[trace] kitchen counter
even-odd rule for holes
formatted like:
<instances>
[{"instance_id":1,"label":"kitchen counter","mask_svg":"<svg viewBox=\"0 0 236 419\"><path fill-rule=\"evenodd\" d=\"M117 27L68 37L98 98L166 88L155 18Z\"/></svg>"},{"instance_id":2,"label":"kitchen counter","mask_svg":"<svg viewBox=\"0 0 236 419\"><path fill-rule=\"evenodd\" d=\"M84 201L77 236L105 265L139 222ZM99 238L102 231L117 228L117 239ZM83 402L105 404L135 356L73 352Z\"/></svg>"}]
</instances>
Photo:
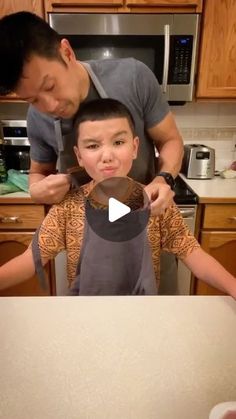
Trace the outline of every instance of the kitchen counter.
<instances>
[{"instance_id":1,"label":"kitchen counter","mask_svg":"<svg viewBox=\"0 0 236 419\"><path fill-rule=\"evenodd\" d=\"M181 177L190 187L198 196L198 203L236 203L236 178L232 179L222 179L221 177L217 176L212 179L188 179L182 174L180 174ZM0 204L23 203L34 203L29 194L30 193L23 192L16 192L4 195L0 195Z\"/></svg>"},{"instance_id":2,"label":"kitchen counter","mask_svg":"<svg viewBox=\"0 0 236 419\"><path fill-rule=\"evenodd\" d=\"M175 418L188 419L208 419L210 410L215 404L229 400L236 400L236 359L235 355L236 339L236 302L230 297L191 297L80 297L0 298L0 326L1 334L0 357L0 417L15 419L66 419L86 418L91 419L171 419Z\"/></svg>"},{"instance_id":3,"label":"kitchen counter","mask_svg":"<svg viewBox=\"0 0 236 419\"><path fill-rule=\"evenodd\" d=\"M18 191L20 192L15 192L7 194L1 195L0 196L0 205L3 204L20 204L33 203L35 202L31 199L30 194L22 191Z\"/></svg>"},{"instance_id":4,"label":"kitchen counter","mask_svg":"<svg viewBox=\"0 0 236 419\"><path fill-rule=\"evenodd\" d=\"M197 201L200 203L236 203L236 178L232 179L224 179L216 175L213 179L187 179L184 175L180 174L182 178L198 196L199 200Z\"/></svg>"}]
</instances>

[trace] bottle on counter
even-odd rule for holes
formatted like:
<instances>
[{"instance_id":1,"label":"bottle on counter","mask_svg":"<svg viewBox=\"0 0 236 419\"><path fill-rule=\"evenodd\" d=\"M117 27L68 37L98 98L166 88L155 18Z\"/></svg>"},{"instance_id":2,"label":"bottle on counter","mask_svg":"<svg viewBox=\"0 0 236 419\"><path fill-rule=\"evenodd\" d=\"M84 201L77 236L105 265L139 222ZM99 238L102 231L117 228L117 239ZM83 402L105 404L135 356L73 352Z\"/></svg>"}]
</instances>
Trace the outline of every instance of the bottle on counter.
<instances>
[{"instance_id":1,"label":"bottle on counter","mask_svg":"<svg viewBox=\"0 0 236 419\"><path fill-rule=\"evenodd\" d=\"M8 177L7 173L6 162L5 156L4 149L3 139L0 138L0 183L2 183L6 182Z\"/></svg>"}]
</instances>

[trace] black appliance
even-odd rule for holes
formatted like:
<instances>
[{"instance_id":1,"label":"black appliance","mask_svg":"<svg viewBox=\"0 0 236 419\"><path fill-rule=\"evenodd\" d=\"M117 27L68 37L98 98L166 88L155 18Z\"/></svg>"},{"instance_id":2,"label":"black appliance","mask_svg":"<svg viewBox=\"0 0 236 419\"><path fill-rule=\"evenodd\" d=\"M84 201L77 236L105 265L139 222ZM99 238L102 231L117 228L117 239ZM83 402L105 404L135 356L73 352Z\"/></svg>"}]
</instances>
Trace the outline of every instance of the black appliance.
<instances>
[{"instance_id":1,"label":"black appliance","mask_svg":"<svg viewBox=\"0 0 236 419\"><path fill-rule=\"evenodd\" d=\"M198 197L194 192L186 183L180 176L178 176L175 181L175 186L174 191L175 193L174 200L177 205L197 205L198 201Z\"/></svg>"}]
</instances>

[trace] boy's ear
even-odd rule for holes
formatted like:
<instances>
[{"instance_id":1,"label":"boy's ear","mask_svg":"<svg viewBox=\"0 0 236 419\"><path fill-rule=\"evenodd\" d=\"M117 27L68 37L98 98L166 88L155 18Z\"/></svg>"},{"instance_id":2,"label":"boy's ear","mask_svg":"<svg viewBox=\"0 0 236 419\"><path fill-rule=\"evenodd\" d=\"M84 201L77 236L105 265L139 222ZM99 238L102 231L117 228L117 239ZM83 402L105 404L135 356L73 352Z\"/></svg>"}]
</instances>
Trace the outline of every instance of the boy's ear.
<instances>
[{"instance_id":1,"label":"boy's ear","mask_svg":"<svg viewBox=\"0 0 236 419\"><path fill-rule=\"evenodd\" d=\"M77 146L74 146L73 149L77 158L78 164L79 162L80 167L83 167L83 165L79 150Z\"/></svg>"},{"instance_id":2,"label":"boy's ear","mask_svg":"<svg viewBox=\"0 0 236 419\"><path fill-rule=\"evenodd\" d=\"M133 155L133 159L136 159L137 158L139 143L139 137L135 136L137 137L134 137L133 141L134 147Z\"/></svg>"}]
</instances>

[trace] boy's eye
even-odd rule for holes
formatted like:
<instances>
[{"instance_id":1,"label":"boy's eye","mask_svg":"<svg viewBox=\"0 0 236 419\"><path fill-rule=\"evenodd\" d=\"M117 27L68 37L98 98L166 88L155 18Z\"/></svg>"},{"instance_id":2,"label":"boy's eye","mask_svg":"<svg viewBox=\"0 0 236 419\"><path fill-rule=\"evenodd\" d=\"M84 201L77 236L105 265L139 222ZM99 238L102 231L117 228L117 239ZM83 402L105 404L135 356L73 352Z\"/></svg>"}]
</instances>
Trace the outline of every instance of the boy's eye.
<instances>
[{"instance_id":1,"label":"boy's eye","mask_svg":"<svg viewBox=\"0 0 236 419\"><path fill-rule=\"evenodd\" d=\"M115 143L115 145L120 145L124 144L124 140L116 140Z\"/></svg>"}]
</instances>

